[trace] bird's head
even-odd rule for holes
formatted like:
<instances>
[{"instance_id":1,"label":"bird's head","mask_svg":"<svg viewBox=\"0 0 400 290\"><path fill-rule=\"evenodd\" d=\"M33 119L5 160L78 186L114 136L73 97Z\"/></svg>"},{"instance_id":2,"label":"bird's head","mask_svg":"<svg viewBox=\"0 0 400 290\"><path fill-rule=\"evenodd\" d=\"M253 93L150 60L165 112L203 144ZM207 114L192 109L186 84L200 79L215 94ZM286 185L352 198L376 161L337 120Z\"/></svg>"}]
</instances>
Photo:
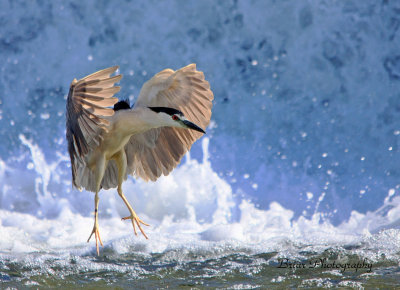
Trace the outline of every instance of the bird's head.
<instances>
[{"instance_id":1,"label":"bird's head","mask_svg":"<svg viewBox=\"0 0 400 290\"><path fill-rule=\"evenodd\" d=\"M182 112L178 110L173 108L163 107L149 107L153 112L157 113L159 117L163 122L166 126L168 126L182 128L192 129L202 133L206 132L201 128L195 124L188 120L186 118Z\"/></svg>"}]
</instances>

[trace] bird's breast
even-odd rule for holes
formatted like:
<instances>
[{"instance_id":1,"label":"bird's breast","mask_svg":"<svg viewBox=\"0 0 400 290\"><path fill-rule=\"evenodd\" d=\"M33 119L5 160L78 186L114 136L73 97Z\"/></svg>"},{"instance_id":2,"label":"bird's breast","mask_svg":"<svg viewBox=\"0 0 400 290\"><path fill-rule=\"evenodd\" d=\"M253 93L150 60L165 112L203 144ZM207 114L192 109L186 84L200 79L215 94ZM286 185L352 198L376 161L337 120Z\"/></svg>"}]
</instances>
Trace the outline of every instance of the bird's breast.
<instances>
[{"instance_id":1,"label":"bird's breast","mask_svg":"<svg viewBox=\"0 0 400 290\"><path fill-rule=\"evenodd\" d=\"M111 159L113 155L120 151L124 149L125 145L128 143L130 136L128 136L113 132L115 133L107 134L105 135L99 147L99 149L105 156L107 160Z\"/></svg>"},{"instance_id":2,"label":"bird's breast","mask_svg":"<svg viewBox=\"0 0 400 290\"><path fill-rule=\"evenodd\" d=\"M107 131L103 133L102 140L97 148L93 152L89 157L92 161L96 158L101 154L108 160L112 159L115 154L124 149L125 146L129 141L132 135L139 134L151 128L151 124L147 122L143 121L143 118L141 118L145 109L139 109L135 110L121 110L117 111L114 115L108 118L109 124Z\"/></svg>"}]
</instances>

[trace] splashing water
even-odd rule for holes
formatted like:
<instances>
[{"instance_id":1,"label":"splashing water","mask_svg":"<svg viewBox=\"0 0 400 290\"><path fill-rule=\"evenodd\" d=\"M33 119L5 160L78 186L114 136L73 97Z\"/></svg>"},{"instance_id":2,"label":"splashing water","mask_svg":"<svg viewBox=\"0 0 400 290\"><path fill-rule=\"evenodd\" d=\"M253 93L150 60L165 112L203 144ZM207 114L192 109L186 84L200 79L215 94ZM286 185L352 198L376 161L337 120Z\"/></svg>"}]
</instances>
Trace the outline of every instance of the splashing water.
<instances>
[{"instance_id":1,"label":"splashing water","mask_svg":"<svg viewBox=\"0 0 400 290\"><path fill-rule=\"evenodd\" d=\"M34 185L25 186L30 190L34 189L35 194L23 195L38 206L35 211L26 213L1 208L0 245L4 276L13 282L10 265L30 265L20 278L27 283L42 283L50 268L58 267L63 270L54 271L57 282L64 273L70 273L73 282L79 272L106 271L114 273L131 273L124 278L150 276L154 274L167 275L154 265L164 266L170 263L181 264L174 271L185 269L192 263L201 263L199 276L210 270L210 261L219 261L225 269L249 271L240 261L248 259L252 261L247 267L265 267L276 271L280 259L321 259L327 251L346 260L355 255L372 263L382 263L383 256L387 267L397 263L400 240L395 230L384 230L396 226L400 217L400 197L393 197L393 191L389 192L384 204L378 211L362 214L354 211L349 220L335 227L317 210L311 218L301 217L294 219L293 211L286 209L276 202L272 202L267 210L257 208L251 201L235 197L230 186L214 172L209 161L208 138L202 138L203 158L202 162L191 159L189 153L184 162L167 177L161 177L157 182L148 183L130 178L123 184L123 190L143 220L152 224L146 230L150 238L146 240L141 236L134 236L131 224L120 220L128 212L114 190L102 191L100 202L100 232L105 245L99 258L94 257L94 243L86 243L94 218L88 214L94 210L88 202L83 215L76 208L77 197L92 199L94 194L74 190L60 198L53 194L54 182L69 188L68 175L58 174L57 169L62 162L67 162L68 158L60 153L57 162L47 163L42 150L21 134L19 139L29 150L28 170L33 171ZM2 205L18 204L9 192L15 175L22 172L11 168L2 160L0 174L3 186ZM146 263L139 264L146 259L151 259L154 264L148 265L152 270L146 269ZM305 279L310 285L325 284L324 280L317 282ZM239 262L233 263L233 255L239 255ZM290 282L297 275L291 277L284 278ZM19 179L20 184L31 181ZM260 263L260 255L267 255ZM42 278L34 279L34 272ZM106 257L114 262L105 262ZM272 277L268 283L275 283Z\"/></svg>"}]
</instances>

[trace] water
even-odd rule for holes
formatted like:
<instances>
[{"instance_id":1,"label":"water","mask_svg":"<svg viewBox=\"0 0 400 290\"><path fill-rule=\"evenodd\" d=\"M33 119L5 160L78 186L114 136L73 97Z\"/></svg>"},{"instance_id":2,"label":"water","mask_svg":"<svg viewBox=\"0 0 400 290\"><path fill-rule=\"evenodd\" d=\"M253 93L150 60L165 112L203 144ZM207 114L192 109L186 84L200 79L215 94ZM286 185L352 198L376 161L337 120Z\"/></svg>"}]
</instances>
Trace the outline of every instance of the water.
<instances>
[{"instance_id":1,"label":"water","mask_svg":"<svg viewBox=\"0 0 400 290\"><path fill-rule=\"evenodd\" d=\"M313 1L226 1L219 3L203 1L123 2L113 6L108 1L64 2L0 2L0 64L0 287L40 287L113 286L143 288L232 288L236 289L297 287L390 288L399 284L400 206L399 140L400 136L399 106L398 3L382 1ZM65 98L70 80L118 63L124 76L118 97L135 99L143 82L164 67L178 68L195 61L208 79L215 94L213 117L206 136L197 142L178 168L153 184L130 178L123 185L124 193L142 219L150 224L145 230L150 240L134 235L131 224L120 219L129 213L114 189L100 193L100 233L104 244L97 258L94 242L86 243L93 225L93 193L72 190L64 127Z\"/></svg>"},{"instance_id":2,"label":"water","mask_svg":"<svg viewBox=\"0 0 400 290\"><path fill-rule=\"evenodd\" d=\"M208 154L209 138L202 138L203 160L199 162L189 157L171 175L151 184L129 180L123 185L128 199L133 200L142 219L151 224L146 230L150 240L134 235L130 224L121 220L127 213L116 193L112 190L102 193L100 207L100 232L105 245L101 249L101 254L97 258L94 243L86 243L94 218L75 212L67 199L56 200L50 195L42 201L52 206L56 203L59 212L56 218L48 218L5 210L0 210L1 224L1 252L0 277L4 286L27 286L74 287L75 283L96 287L115 285L123 287L153 287L174 288L179 286L196 287L213 287L253 288L269 286L304 287L339 286L355 287L392 286L398 282L399 261L398 254L400 241L397 229L384 229L398 218L400 198L388 194L385 205L376 212L364 214L354 212L351 218L339 226L334 226L316 212L310 220L304 217L294 220L294 213L275 202L267 209L259 209L249 200L236 201L230 186L212 170ZM22 142L31 149L34 166L45 172L40 182L45 182L49 169L57 170L57 165L43 163L42 152L21 135ZM79 193L92 197L90 193ZM189 175L197 178L188 180Z\"/></svg>"},{"instance_id":3,"label":"water","mask_svg":"<svg viewBox=\"0 0 400 290\"><path fill-rule=\"evenodd\" d=\"M247 289L265 287L285 287L289 288L302 287L331 287L338 286L352 288L362 288L362 285L370 287L394 287L399 284L396 275L399 271L397 263L386 261L380 262L379 268L371 272L363 270L351 270L343 273L337 270L321 269L303 269L291 270L279 268L279 263L269 262L277 253L250 254L244 249L230 247L235 253L228 253L224 244L224 249L220 248L209 252L196 249L186 249L184 254L173 251L168 251L161 254L143 255L127 254L123 255L108 251L107 256L97 259L72 255L46 255L34 257L40 261L24 260L25 267L21 267L21 262L16 258L4 258L4 263L8 268L7 274L2 274L3 281L13 280L18 282L8 282L6 286L19 285L34 286L45 285L53 287L68 287L72 288L78 284L86 286L101 287L112 285L128 288L169 288L186 287L190 288L219 287L229 287L235 289ZM335 251L328 251L323 255L315 256L311 259L319 260L331 256L337 258ZM343 256L349 260L359 261L350 256Z\"/></svg>"}]
</instances>

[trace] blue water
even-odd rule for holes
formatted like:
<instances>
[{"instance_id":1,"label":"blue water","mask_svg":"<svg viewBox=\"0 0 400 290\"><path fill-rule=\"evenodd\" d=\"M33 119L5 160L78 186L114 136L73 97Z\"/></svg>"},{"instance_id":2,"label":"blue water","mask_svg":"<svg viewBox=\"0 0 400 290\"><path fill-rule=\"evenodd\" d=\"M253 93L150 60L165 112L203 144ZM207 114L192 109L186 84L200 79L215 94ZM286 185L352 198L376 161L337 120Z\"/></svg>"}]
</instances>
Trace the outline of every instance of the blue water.
<instances>
[{"instance_id":1,"label":"blue water","mask_svg":"<svg viewBox=\"0 0 400 290\"><path fill-rule=\"evenodd\" d=\"M400 207L400 53L400 21L398 1L143 1L94 1L0 1L0 280L9 285L60 285L63 275L68 276L67 283L93 283L98 286L113 284L125 286L136 279L145 287L190 285L194 287L256 287L271 285L317 287L321 286L365 287L394 286L398 280ZM140 217L152 225L148 230L149 241L134 236L128 223L119 221L126 211L114 190L100 193L100 229L105 247L100 258L96 258L93 243L85 244L92 226L93 194L72 189L65 137L65 102L70 82L102 68L120 64L122 90L117 96L135 101L144 82L164 68L177 69L190 63L197 63L198 69L203 71L215 95L212 120L206 137L196 142L183 164L170 175L152 184L130 179L123 186ZM326 257L334 261L368 259L373 265L371 273L294 269L292 273L278 267L280 259L288 258L300 263ZM157 284L156 277L163 279L172 273L168 284ZM206 277L220 277L214 285ZM128 276L132 268L142 274Z\"/></svg>"}]
</instances>

